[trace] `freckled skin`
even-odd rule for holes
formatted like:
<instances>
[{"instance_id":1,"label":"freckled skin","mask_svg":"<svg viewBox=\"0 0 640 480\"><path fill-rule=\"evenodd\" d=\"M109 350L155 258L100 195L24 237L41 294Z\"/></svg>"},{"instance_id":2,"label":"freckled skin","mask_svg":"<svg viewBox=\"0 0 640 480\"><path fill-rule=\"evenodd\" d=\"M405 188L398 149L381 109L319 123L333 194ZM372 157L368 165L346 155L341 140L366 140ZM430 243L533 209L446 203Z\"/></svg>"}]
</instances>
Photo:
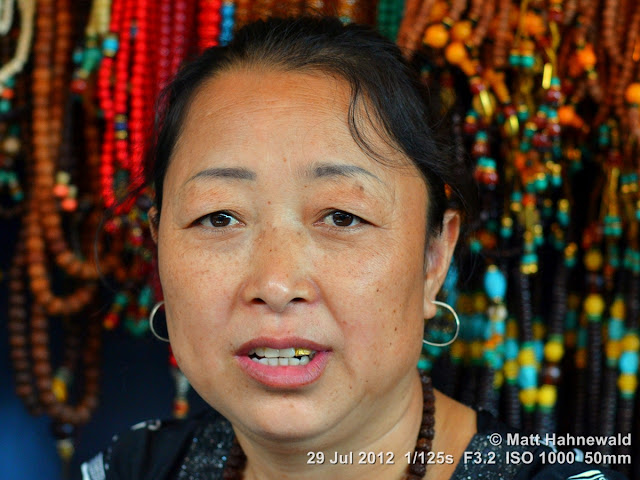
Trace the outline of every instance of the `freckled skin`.
<instances>
[{"instance_id":1,"label":"freckled skin","mask_svg":"<svg viewBox=\"0 0 640 480\"><path fill-rule=\"evenodd\" d=\"M346 82L322 75L272 71L233 70L203 84L193 100L165 178L161 219L154 235L158 241L159 265L172 349L182 370L202 397L230 420L250 459L253 446L295 445L300 451L330 446L365 445L402 423L411 401L421 396L415 367L421 349L424 318L434 314L433 300L443 280L457 236L457 217L451 215L442 240L434 239L428 259L434 259L426 273L423 268L427 190L417 170L384 166L368 158L352 139L347 125L348 89ZM329 346L332 355L320 380L296 391L271 390L251 379L238 366L234 355L240 345L258 336L284 337L299 336ZM364 175L313 179L301 174L319 161L360 166L375 175L379 181ZM257 174L254 181L209 178L187 181L199 172L212 167L243 167ZM216 211L231 212L237 223L223 229L197 222L199 218ZM332 223L332 210L342 210L365 219L358 225L339 228ZM377 147L400 165L407 162L378 139ZM408 410L419 421L420 411Z\"/></svg>"}]
</instances>

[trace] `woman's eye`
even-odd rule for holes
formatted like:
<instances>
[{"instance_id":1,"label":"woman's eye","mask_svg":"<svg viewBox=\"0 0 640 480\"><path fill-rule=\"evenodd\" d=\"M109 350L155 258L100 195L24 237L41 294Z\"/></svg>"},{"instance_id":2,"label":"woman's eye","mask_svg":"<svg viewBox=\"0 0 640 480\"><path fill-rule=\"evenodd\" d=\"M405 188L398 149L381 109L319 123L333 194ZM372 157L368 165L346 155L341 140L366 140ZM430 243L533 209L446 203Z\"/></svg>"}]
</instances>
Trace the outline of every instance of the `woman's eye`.
<instances>
[{"instance_id":1,"label":"woman's eye","mask_svg":"<svg viewBox=\"0 0 640 480\"><path fill-rule=\"evenodd\" d=\"M230 214L225 212L216 212L207 215L199 219L198 223L206 227L222 228L231 226L240 222Z\"/></svg>"},{"instance_id":2,"label":"woman's eye","mask_svg":"<svg viewBox=\"0 0 640 480\"><path fill-rule=\"evenodd\" d=\"M338 227L352 227L362 223L362 219L355 215L342 211L337 210L332 212L324 217L325 221L330 225Z\"/></svg>"}]
</instances>

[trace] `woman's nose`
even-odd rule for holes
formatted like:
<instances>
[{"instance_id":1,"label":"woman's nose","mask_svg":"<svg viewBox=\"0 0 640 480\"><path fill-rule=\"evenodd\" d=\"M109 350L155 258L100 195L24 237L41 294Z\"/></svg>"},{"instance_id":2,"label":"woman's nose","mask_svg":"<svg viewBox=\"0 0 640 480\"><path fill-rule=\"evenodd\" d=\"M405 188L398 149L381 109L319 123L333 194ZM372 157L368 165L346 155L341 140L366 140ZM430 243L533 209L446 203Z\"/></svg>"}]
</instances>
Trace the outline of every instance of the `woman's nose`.
<instances>
[{"instance_id":1,"label":"woman's nose","mask_svg":"<svg viewBox=\"0 0 640 480\"><path fill-rule=\"evenodd\" d=\"M257 236L252 245L251 252L251 266L248 271L248 277L244 287L243 298L249 304L265 304L274 312L283 313L289 305L297 303L313 302L317 295L316 287L311 278L311 259L308 242L303 232L283 227L268 226Z\"/></svg>"}]
</instances>

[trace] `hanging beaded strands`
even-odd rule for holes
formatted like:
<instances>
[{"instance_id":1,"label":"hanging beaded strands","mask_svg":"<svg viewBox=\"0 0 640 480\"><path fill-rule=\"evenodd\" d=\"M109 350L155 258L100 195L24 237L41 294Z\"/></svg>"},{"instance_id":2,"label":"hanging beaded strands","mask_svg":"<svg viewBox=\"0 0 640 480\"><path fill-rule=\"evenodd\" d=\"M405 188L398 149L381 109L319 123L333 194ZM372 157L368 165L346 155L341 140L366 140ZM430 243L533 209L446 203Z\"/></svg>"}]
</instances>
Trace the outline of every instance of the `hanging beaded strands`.
<instances>
[{"instance_id":1,"label":"hanging beaded strands","mask_svg":"<svg viewBox=\"0 0 640 480\"><path fill-rule=\"evenodd\" d=\"M17 109L14 100L16 93L16 79L23 69L28 57L32 42L35 6L35 0L22 0L18 2L20 22L18 40L14 42L10 33L14 18L14 0L9 0L1 3L0 32L2 39L2 66L0 70L0 117L4 118L0 132L0 220L12 217L22 212L22 203L24 196L23 188L20 183L21 168L19 164L22 156L21 126L19 122L22 104Z\"/></svg>"},{"instance_id":2,"label":"hanging beaded strands","mask_svg":"<svg viewBox=\"0 0 640 480\"><path fill-rule=\"evenodd\" d=\"M86 183L80 184L89 192L81 198L86 206L82 219L75 216L75 208L66 209L56 198L56 160L62 147L67 91L70 81L72 26L71 6L69 0L39 0L32 78L33 113L32 117L33 164L28 169L32 189L27 200L28 211L24 217L10 278L9 321L11 356L14 365L17 393L33 413L46 413L54 420L54 433L58 439L59 452L66 465L73 452L74 428L87 422L98 401L99 355L101 340L100 320L95 314L87 315L86 310L96 291L97 268L90 259L101 211L92 197L98 187L98 157L90 155L86 158ZM61 366L54 371L49 349L50 327L56 319L63 329L63 348ZM79 222L77 242L69 243L65 237L72 218ZM61 292L53 291L52 278L54 272L61 280ZM89 135L86 140L90 146L93 140ZM92 130L94 145L97 136ZM80 374L80 364L85 370Z\"/></svg>"},{"instance_id":3,"label":"hanging beaded strands","mask_svg":"<svg viewBox=\"0 0 640 480\"><path fill-rule=\"evenodd\" d=\"M469 245L473 263L486 262L485 301L479 301L480 274L471 288L461 291L458 302L463 322L461 347L450 350L454 363L464 358L471 369L477 360L476 339L484 338L482 364L495 372L494 385L502 388L502 405L494 404L511 424L542 433L559 429L584 434L606 434L631 432L638 374L639 254L638 153L640 133L640 3L621 1L528 0L517 2L510 0L408 1L397 41L409 57L416 53L428 56L429 81L440 81L448 102L454 93L452 83L467 84L468 96L458 88L458 105L470 107L463 115L469 155L475 160L482 209L481 222ZM468 388L456 395L482 405L488 397L481 383L463 382ZM507 296L490 301L502 275L506 276ZM512 316L494 307L504 302ZM482 313L485 329L474 324ZM617 451L629 453L624 446Z\"/></svg>"},{"instance_id":4,"label":"hanging beaded strands","mask_svg":"<svg viewBox=\"0 0 640 480\"><path fill-rule=\"evenodd\" d=\"M65 0L2 0L0 10L0 217L12 216L26 207L17 251L10 272L10 343L18 393L32 412L46 412L54 418L62 450L68 453L74 427L86 422L97 401L100 326L87 308L97 293L98 268L92 260L93 236L106 209L103 235L96 241L101 274L117 284L111 308L102 320L106 330L122 325L133 335L147 334L147 315L160 291L146 213L154 193L143 187L142 149L156 98L185 58L210 46L230 42L234 30L253 20L273 15L334 14L346 22L374 23L416 62L422 62L425 82L440 82L444 106L451 108L458 148L474 162L482 212L459 272L452 270L445 286L449 301L455 301L462 320L461 339L445 350L427 352L435 372L447 372L447 393L501 414L510 424L542 433L555 430L586 434L628 433L639 418L638 372L640 297L640 164L640 3L630 0L346 0L276 2L267 0L93 0L89 13ZM188 383L170 356L176 385L175 416L186 414ZM64 345L58 368L53 369L48 346L51 327L63 329ZM602 453L639 454L640 442L635 438L632 447L602 448ZM75 16L88 14L83 40L73 35ZM35 26L32 72L20 75L28 57ZM32 148L20 148L29 131L22 124L29 114ZM241 476L242 455L237 451L237 479ZM84 41L72 57L71 48L74 41ZM471 279L456 287L456 277ZM32 106L23 100L32 92Z\"/></svg>"}]
</instances>

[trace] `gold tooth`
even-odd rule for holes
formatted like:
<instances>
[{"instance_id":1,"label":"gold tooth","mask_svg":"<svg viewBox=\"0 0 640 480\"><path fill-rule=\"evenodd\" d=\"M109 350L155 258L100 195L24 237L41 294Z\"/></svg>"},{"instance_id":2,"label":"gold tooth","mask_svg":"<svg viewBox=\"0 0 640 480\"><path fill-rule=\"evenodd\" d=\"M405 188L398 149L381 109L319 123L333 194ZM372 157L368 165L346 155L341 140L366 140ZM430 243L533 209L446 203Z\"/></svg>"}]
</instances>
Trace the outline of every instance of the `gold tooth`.
<instances>
[{"instance_id":1,"label":"gold tooth","mask_svg":"<svg viewBox=\"0 0 640 480\"><path fill-rule=\"evenodd\" d=\"M295 356L306 356L310 355L312 351L308 349L300 348L296 348L295 351Z\"/></svg>"}]
</instances>

